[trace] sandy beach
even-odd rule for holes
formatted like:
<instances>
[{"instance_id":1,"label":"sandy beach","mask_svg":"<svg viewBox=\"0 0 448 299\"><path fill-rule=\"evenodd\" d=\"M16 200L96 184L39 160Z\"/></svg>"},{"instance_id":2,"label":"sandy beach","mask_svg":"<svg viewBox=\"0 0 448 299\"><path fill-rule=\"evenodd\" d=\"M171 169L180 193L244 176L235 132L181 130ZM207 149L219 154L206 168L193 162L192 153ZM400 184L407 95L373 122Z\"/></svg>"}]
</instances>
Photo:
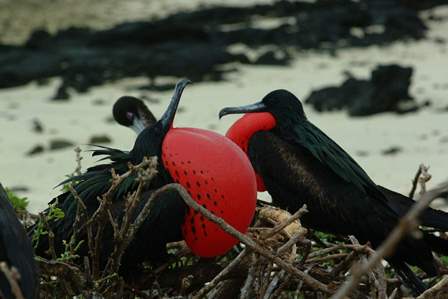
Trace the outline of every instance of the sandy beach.
<instances>
[{"instance_id":1,"label":"sandy beach","mask_svg":"<svg viewBox=\"0 0 448 299\"><path fill-rule=\"evenodd\" d=\"M348 117L346 112L319 113L306 105L305 110L310 120L330 136L357 160L375 182L399 192L408 193L412 179L420 162L429 165L433 177L427 187L432 187L448 179L448 112L439 111L448 105L448 82L446 78L448 45L437 40L445 37L448 30L448 6L437 8L434 14L445 18L437 23L428 22L430 27L427 38L413 42L398 42L382 47L373 46L361 49L348 49L338 52L336 57L314 52L299 52L290 67L242 66L238 71L227 74L225 82L199 83L189 86L182 97L181 109L175 120L175 127L198 127L214 130L223 134L236 117L229 117L218 120L218 112L222 107L251 103L260 99L272 89L286 88L303 100L312 90L325 86L340 84L344 79L344 71L348 71L358 77L366 77L377 64L395 63L415 67L410 94L419 102L431 101L432 105L418 112L401 115L390 113L358 118ZM93 88L87 94L72 93L70 101L50 101L60 79L54 78L45 87L33 82L19 88L0 89L0 183L11 188L25 187L18 194L29 197L31 211L36 212L42 210L50 199L59 193L59 189L54 187L76 168L74 147L78 146L87 151L90 138L95 135L107 135L113 142L105 145L130 150L135 137L133 132L110 121L112 105L117 98L123 95L144 96L161 101L147 103L157 117L165 108L172 92L158 92L135 90L139 82L146 82L145 78L126 79ZM71 141L74 145L61 150L48 151L50 140L59 138ZM95 163L88 152L83 152L82 169ZM27 152L37 145L43 145L44 153L28 156ZM33 122L36 118L42 123L43 133L33 132ZM386 155L382 152L394 147L401 149L396 154ZM148 16L140 14L135 19ZM129 13L136 7L129 7ZM118 17L115 22L122 21ZM4 38L13 41L11 37Z\"/></svg>"}]
</instances>

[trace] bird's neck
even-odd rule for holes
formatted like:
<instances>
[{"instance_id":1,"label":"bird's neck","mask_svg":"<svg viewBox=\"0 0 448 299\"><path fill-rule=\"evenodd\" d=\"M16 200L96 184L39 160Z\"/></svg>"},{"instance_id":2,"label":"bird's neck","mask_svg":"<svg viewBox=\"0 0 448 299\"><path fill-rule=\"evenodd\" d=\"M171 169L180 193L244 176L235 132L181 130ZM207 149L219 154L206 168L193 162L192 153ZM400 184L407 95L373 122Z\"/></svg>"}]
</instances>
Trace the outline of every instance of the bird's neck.
<instances>
[{"instance_id":1,"label":"bird's neck","mask_svg":"<svg viewBox=\"0 0 448 299\"><path fill-rule=\"evenodd\" d=\"M271 113L265 112L260 113L250 113L246 114L234 123L229 129L226 134L227 137L235 143L248 155L248 147L249 141L253 135L257 132L262 131L267 131L273 129L276 125L276 121L274 117ZM262 178L257 174L257 187L258 191L266 191Z\"/></svg>"},{"instance_id":2,"label":"bird's neck","mask_svg":"<svg viewBox=\"0 0 448 299\"><path fill-rule=\"evenodd\" d=\"M161 146L163 139L166 134L159 124L158 124L153 127L149 127L144 129L137 137L132 150L131 149L132 163L137 164L142 162L144 157L157 156L159 157L161 153Z\"/></svg>"}]
</instances>

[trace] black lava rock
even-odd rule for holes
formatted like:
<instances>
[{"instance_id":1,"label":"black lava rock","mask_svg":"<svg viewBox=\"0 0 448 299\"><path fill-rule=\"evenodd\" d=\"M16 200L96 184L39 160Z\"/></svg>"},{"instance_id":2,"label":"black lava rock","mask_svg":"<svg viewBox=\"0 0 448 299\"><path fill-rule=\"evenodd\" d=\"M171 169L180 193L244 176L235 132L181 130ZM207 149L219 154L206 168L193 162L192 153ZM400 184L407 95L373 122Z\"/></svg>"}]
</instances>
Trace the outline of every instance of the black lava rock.
<instances>
[{"instance_id":1,"label":"black lava rock","mask_svg":"<svg viewBox=\"0 0 448 299\"><path fill-rule=\"evenodd\" d=\"M392 146L388 148L381 151L382 154L385 155L395 155L403 151L403 149L401 147L397 146Z\"/></svg>"},{"instance_id":2,"label":"black lava rock","mask_svg":"<svg viewBox=\"0 0 448 299\"><path fill-rule=\"evenodd\" d=\"M57 138L58 139L54 139L50 140L49 149L52 150L58 150L63 149L74 146L74 143L70 141L65 139L61 139Z\"/></svg>"},{"instance_id":3,"label":"black lava rock","mask_svg":"<svg viewBox=\"0 0 448 299\"><path fill-rule=\"evenodd\" d=\"M92 87L123 78L145 76L152 79L160 76L187 77L194 81L220 81L228 70L224 66L232 62L235 71L239 64L266 64L287 65L289 57L278 58L275 54L286 48L307 49L335 52L343 47L364 47L372 45L383 45L397 40L418 39L424 37L426 28L417 11L429 5L417 5L419 1L387 0L333 0L318 0L312 3L299 1L275 1L274 3L244 7L221 7L203 8L190 12L181 12L155 21L122 23L108 30L94 30L87 28L70 28L51 34L41 29L36 30L22 46L0 45L0 88L18 86L33 81L60 76L62 82L53 99L68 99L70 95L67 91L85 92ZM267 45L273 50L264 54L252 63L244 52L235 53L228 50L233 44L241 44L254 49ZM280 24L267 28L257 27L256 19L264 18L278 18ZM382 31L371 31L372 26L383 27ZM165 88L169 86L151 86L152 89ZM431 1L431 7L440 1ZM362 33L353 35L353 29Z\"/></svg>"},{"instance_id":4,"label":"black lava rock","mask_svg":"<svg viewBox=\"0 0 448 299\"><path fill-rule=\"evenodd\" d=\"M32 122L33 128L32 128L35 133L42 133L44 130L43 126L40 120L38 119L33 119Z\"/></svg>"},{"instance_id":5,"label":"black lava rock","mask_svg":"<svg viewBox=\"0 0 448 299\"><path fill-rule=\"evenodd\" d=\"M404 67L394 64L390 65L381 65L372 71L370 80L363 80L350 77L339 86L326 87L313 91L304 102L311 105L319 112L346 109L351 116L363 116L390 111L401 113L416 111L420 108L410 95L409 90L413 71L412 67Z\"/></svg>"},{"instance_id":6,"label":"black lava rock","mask_svg":"<svg viewBox=\"0 0 448 299\"><path fill-rule=\"evenodd\" d=\"M55 101L65 101L70 99L70 95L69 95L66 84L65 85L64 83L59 86L54 95L51 99Z\"/></svg>"},{"instance_id":7,"label":"black lava rock","mask_svg":"<svg viewBox=\"0 0 448 299\"><path fill-rule=\"evenodd\" d=\"M285 51L278 51L268 50L262 54L255 60L254 64L271 65L280 65L280 66L288 64L291 58Z\"/></svg>"},{"instance_id":8,"label":"black lava rock","mask_svg":"<svg viewBox=\"0 0 448 299\"><path fill-rule=\"evenodd\" d=\"M26 154L28 156L33 156L37 154L43 153L44 151L44 146L39 144L37 145L36 145L29 150Z\"/></svg>"},{"instance_id":9,"label":"black lava rock","mask_svg":"<svg viewBox=\"0 0 448 299\"><path fill-rule=\"evenodd\" d=\"M112 142L112 140L109 136L105 135L95 135L91 137L89 141L89 144L108 144Z\"/></svg>"}]
</instances>

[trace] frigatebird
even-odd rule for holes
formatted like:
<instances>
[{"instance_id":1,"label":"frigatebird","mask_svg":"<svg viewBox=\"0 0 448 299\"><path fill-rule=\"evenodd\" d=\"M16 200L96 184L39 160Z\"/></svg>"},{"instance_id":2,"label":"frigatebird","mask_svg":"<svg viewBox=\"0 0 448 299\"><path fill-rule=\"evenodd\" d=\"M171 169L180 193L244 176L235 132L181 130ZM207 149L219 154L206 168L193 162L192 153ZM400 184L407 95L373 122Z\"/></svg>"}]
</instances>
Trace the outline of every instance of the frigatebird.
<instances>
[{"instance_id":1,"label":"frigatebird","mask_svg":"<svg viewBox=\"0 0 448 299\"><path fill-rule=\"evenodd\" d=\"M8 267L15 267L18 271L20 277L18 281L20 287L23 295L27 299L38 298L38 290L39 282L37 268L34 259L33 249L24 228L18 219L15 212L8 199L8 196L0 183L0 262L6 262ZM0 298L12 299L17 297L11 291L10 284L4 274L0 270Z\"/></svg>"},{"instance_id":2,"label":"frigatebird","mask_svg":"<svg viewBox=\"0 0 448 299\"><path fill-rule=\"evenodd\" d=\"M184 182L187 189L197 201L206 206L211 204L218 214L223 214L223 211L217 209L219 200L222 200L227 197L233 198L240 197L240 202L238 210L233 212L232 216L228 215L228 220L234 217L234 221L241 216L240 213L245 214L244 209L244 204L252 205L251 201L252 195L244 191L250 185L238 187L240 183L229 171L235 172L241 175L238 170L242 166L233 164L238 161L251 168L250 163L246 165L247 158L234 160L226 158L225 149L229 146L226 139L221 139L222 136L209 131L190 128L184 129L174 129L169 133L174 133L184 135L183 137L179 136L172 138L168 135L165 140L165 144L172 143L169 147L185 153L189 151L191 156L197 156L202 162L196 160L196 163L202 164L206 160L214 166L208 170L217 173L215 178L209 173L210 180L205 179L202 186L197 180L195 184L190 184L191 180L195 180L192 176L203 175L204 170L194 170L190 161L177 163L177 168L189 164L187 171L189 178L185 177L185 171L181 171L172 167L177 162L165 163L167 169L169 170L175 181L180 183ZM152 113L142 100L132 97L126 97L118 98L113 107L113 115L115 120L121 125L132 128L138 135L146 128L150 126L156 121ZM227 234L215 237L217 243L224 244L227 242L234 244L234 239L229 237ZM204 244L203 252L210 251L210 242L194 242L198 244ZM217 189L211 186L216 183L216 179L223 180L219 183L220 187ZM217 194L218 189L226 190L227 195L221 194ZM200 136L204 138L205 144L198 141ZM190 235L186 229L187 237L193 239L196 237ZM191 143L192 137L199 142L195 144ZM241 192L246 193L248 197L241 196ZM193 243L188 238L186 242ZM210 148L209 142L214 143ZM239 153L244 153L238 148ZM219 168L219 173L214 170ZM205 253L206 257L211 253ZM208 192L203 189L208 188ZM214 158L215 162L211 163ZM141 111L137 113L134 111ZM187 178L190 182L186 181Z\"/></svg>"},{"instance_id":3,"label":"frigatebird","mask_svg":"<svg viewBox=\"0 0 448 299\"><path fill-rule=\"evenodd\" d=\"M240 202L238 210L233 211L232 216L228 215L226 221L234 217L233 224L235 220L241 217L240 213L246 214L244 204L248 204L252 206L252 200L253 196L245 191L251 184L244 186L240 186L241 180L235 179L235 175L228 172L230 170L241 175L238 170L242 166L233 164L239 161L245 165L242 167L251 167L250 163L246 165L247 158L234 160L230 159L225 153L225 148L229 146L221 137L222 136L209 131L189 128L180 134L186 135L187 139L181 142L185 137L166 138L168 144L172 140L171 148L177 147L181 152L191 151L193 155L203 160L202 163L206 160L211 164L211 159L215 159L215 161L210 169L219 169L214 178L210 172L211 182L205 178L203 186L198 181L194 184L191 184L185 180L195 180L190 177L195 176L199 174L203 175L203 170L186 169L189 174L189 178L184 177L185 172L177 170L171 167L176 164L165 163L167 168L175 179L175 181L180 183L184 182L187 189L197 201L206 206L211 204L213 208L222 216L224 212L218 209L218 202L226 197L239 198ZM121 125L132 128L138 135L147 127L151 125L152 117L147 117L152 114L147 106L140 99L128 97L121 97L115 103L113 109L114 119ZM215 237L215 243L225 244L226 243L234 244L235 240L225 233ZM190 141L192 132L196 140L200 136L204 137L208 142L194 145ZM203 248L200 250L210 257L210 253L205 253L210 250L210 242L194 242L198 245L202 244ZM188 233L188 228L186 231L187 243L192 244L191 240L196 238ZM216 179L223 180L219 183L220 188L216 189L211 187L211 183L216 185ZM226 190L227 195L221 194L217 194L218 189ZM144 113L133 113L138 110L147 112ZM181 160L177 167L185 165ZM249 196L247 197L241 196L241 191ZM136 123L146 125L131 126ZM179 129L174 129L173 133L175 132L179 133ZM122 121L123 118L129 118L126 122ZM209 142L215 143L210 147ZM244 153L238 148L239 153ZM203 191L207 187L209 191ZM244 227L249 224L245 222ZM196 163L202 164L198 160Z\"/></svg>"},{"instance_id":4,"label":"frigatebird","mask_svg":"<svg viewBox=\"0 0 448 299\"><path fill-rule=\"evenodd\" d=\"M159 162L157 168L158 173L148 186L141 206L152 192L167 184L176 182L185 187L193 199L243 232L247 229L255 212L256 193L255 174L245 154L233 143L225 137L209 131L192 128L172 128L173 120L183 90L189 81L183 80L176 85L175 93L166 111L159 121L141 131L137 137L132 150L128 152L104 147L94 151L93 156L103 155L112 162L91 167L82 175L73 177L63 183L72 182L75 190L83 201L90 216L98 207L97 198L106 192L111 186L111 168L118 174L126 173L129 163L136 165L143 161L144 157L156 156ZM238 242L213 223L207 220L201 215L189 210L175 190L159 196L153 203L151 212L123 257L121 273L125 276L130 269L134 270L145 260L157 262L166 255L166 243L184 238L194 253L201 256L214 256L223 254ZM64 193L52 202L64 211L66 217L51 224L58 253L62 250L62 240L68 240L73 232L73 227L78 203L71 193ZM134 176L128 176L118 187L114 195L113 209L118 215L123 206L125 195L135 190L137 183ZM103 235L105 250L111 250L112 231L110 227ZM44 239L37 248L38 254L43 255L48 247L48 240ZM86 254L86 246L80 255ZM108 257L107 251L101 256Z\"/></svg>"},{"instance_id":5,"label":"frigatebird","mask_svg":"<svg viewBox=\"0 0 448 299\"><path fill-rule=\"evenodd\" d=\"M224 108L219 112L220 117L228 114L247 113L229 129L227 136L239 145L248 155L257 174L259 192L266 189L270 194L275 205L293 212L299 209L303 204L307 205L309 212L304 215L302 219L305 226L321 231L343 235L354 235L362 242L370 242L375 247L379 246L397 224L399 219L411 205L412 200L384 188L376 185L363 169L335 142L307 119L300 101L291 92L284 90L275 90L266 95L261 102L245 106ZM433 277L438 271L430 249L447 252L447 241L425 233L422 240L408 235L397 247L395 253L386 259L409 287L416 293L425 291L425 284L410 270L409 265L417 266ZM448 229L448 215L428 212L426 221L436 228Z\"/></svg>"},{"instance_id":6,"label":"frigatebird","mask_svg":"<svg viewBox=\"0 0 448 299\"><path fill-rule=\"evenodd\" d=\"M111 148L101 147L93 152L93 156L104 156L105 161L110 159L110 163L101 164L88 168L85 173L70 178L60 184L72 183L74 189L83 201L89 217L96 211L99 206L98 198L110 188L112 179L111 170L114 169L117 174L122 174L129 170L128 163L136 165L142 161L144 157L157 156L160 152L161 145L165 134L170 129L182 91L188 82L184 80L177 85L171 102L165 113L159 121L138 136L131 151L123 151ZM186 205L176 192L168 191L158 196L153 202L151 212L124 254L120 271L123 276L131 275L140 268L143 261L149 261L157 264L166 260L168 256L166 250L166 243L182 240L181 228L187 209ZM50 202L50 204L61 209L64 213L64 218L51 221L49 225L54 234L54 245L57 255L65 251L63 240L69 240L74 232L74 226L78 207L78 203L71 192L65 192ZM120 219L123 215L126 194L135 190L137 183L134 176L130 176L117 187L114 197L112 209L116 218ZM151 182L144 192L133 217L139 213L153 192L165 184L171 182L166 172L159 163L158 168L159 174ZM113 230L109 224L102 234L102 264L106 263L107 259L113 248ZM40 256L49 257L48 249L49 245L48 235L41 235L34 252ZM83 256L88 255L87 236L85 232L77 238L84 240L79 249L78 255ZM31 229L30 234L34 234L36 226ZM46 211L47 215L51 208Z\"/></svg>"}]
</instances>

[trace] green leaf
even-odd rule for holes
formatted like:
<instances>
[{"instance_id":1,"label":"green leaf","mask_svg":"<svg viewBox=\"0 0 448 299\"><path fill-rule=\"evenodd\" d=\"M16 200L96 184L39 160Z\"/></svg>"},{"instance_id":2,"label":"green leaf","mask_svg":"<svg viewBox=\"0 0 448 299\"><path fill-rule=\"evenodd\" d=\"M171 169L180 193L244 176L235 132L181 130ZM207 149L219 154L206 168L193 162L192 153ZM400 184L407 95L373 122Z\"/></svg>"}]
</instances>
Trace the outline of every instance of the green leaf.
<instances>
[{"instance_id":1,"label":"green leaf","mask_svg":"<svg viewBox=\"0 0 448 299\"><path fill-rule=\"evenodd\" d=\"M29 202L27 198L28 197L20 197L18 196L12 191L7 188L6 187L6 192L9 200L16 212L25 212L28 206Z\"/></svg>"}]
</instances>

